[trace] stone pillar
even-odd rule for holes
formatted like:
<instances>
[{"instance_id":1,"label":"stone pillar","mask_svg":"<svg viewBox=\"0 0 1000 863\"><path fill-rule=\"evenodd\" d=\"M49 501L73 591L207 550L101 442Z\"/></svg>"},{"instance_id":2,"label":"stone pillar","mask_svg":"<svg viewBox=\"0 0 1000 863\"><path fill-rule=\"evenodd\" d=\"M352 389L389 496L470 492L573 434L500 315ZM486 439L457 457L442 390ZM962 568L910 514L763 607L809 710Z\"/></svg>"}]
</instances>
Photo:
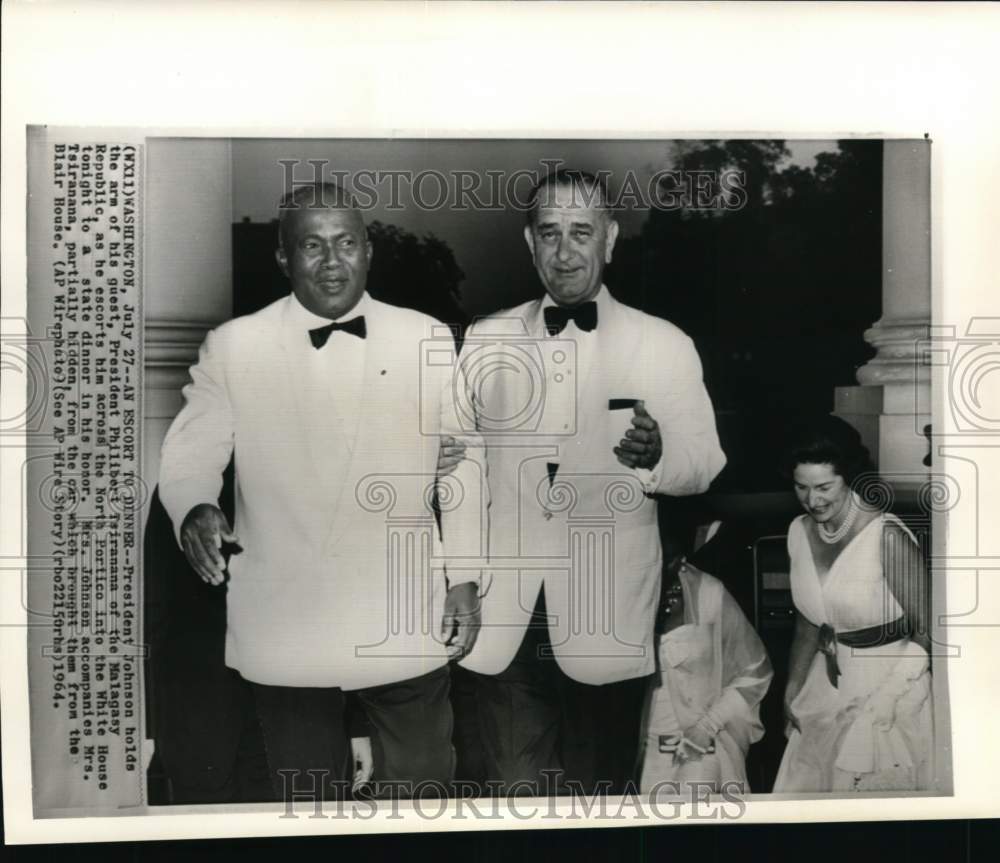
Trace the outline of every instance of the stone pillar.
<instances>
[{"instance_id":1,"label":"stone pillar","mask_svg":"<svg viewBox=\"0 0 1000 863\"><path fill-rule=\"evenodd\" d=\"M146 147L144 310L145 323L143 477L150 494L158 479L161 445L168 427L182 404L181 390L207 331L232 316L232 167L229 141L215 139L151 139Z\"/></svg>"},{"instance_id":2,"label":"stone pillar","mask_svg":"<svg viewBox=\"0 0 1000 863\"><path fill-rule=\"evenodd\" d=\"M837 387L834 412L857 427L871 450L881 474L896 486L914 488L925 479L930 469L923 462L930 448L924 430L931 422L930 369L921 359L921 345L929 338L931 310L930 143L922 140L885 141L883 159L883 257L882 318L865 332L865 339L878 351L875 357L857 371L859 387Z\"/></svg>"}]
</instances>

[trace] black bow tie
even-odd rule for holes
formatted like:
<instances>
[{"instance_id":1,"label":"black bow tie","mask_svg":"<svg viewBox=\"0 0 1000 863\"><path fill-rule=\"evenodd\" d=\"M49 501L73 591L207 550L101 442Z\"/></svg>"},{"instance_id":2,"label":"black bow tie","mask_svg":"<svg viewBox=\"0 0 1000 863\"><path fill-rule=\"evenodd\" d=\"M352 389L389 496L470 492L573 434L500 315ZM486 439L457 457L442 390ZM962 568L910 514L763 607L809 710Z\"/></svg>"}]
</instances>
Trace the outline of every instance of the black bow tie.
<instances>
[{"instance_id":1,"label":"black bow tie","mask_svg":"<svg viewBox=\"0 0 1000 863\"><path fill-rule=\"evenodd\" d=\"M367 330L364 316L359 316L342 323L333 322L325 326L309 330L309 336L314 348L319 349L325 345L334 331L339 330L349 333L363 339L366 338Z\"/></svg>"},{"instance_id":2,"label":"black bow tie","mask_svg":"<svg viewBox=\"0 0 1000 863\"><path fill-rule=\"evenodd\" d=\"M571 319L580 330L589 332L596 329L598 321L596 301L589 301L571 308L556 306L549 306L544 309L544 316L547 330L550 336L555 336L562 332Z\"/></svg>"}]
</instances>

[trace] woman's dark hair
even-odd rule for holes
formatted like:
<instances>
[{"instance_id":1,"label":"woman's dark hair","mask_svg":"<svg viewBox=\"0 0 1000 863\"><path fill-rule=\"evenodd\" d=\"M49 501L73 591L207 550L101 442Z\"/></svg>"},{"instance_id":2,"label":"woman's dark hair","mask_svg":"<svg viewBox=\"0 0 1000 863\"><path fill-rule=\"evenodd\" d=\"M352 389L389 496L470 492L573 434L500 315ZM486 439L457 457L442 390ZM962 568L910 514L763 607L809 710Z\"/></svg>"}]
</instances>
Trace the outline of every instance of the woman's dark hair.
<instances>
[{"instance_id":1,"label":"woman's dark hair","mask_svg":"<svg viewBox=\"0 0 1000 863\"><path fill-rule=\"evenodd\" d=\"M789 434L780 465L781 474L787 479L791 479L796 467L801 464L830 464L836 474L841 475L850 486L860 474L875 470L869 452L862 442L859 432L845 421L831 414L810 418L797 424Z\"/></svg>"}]
</instances>

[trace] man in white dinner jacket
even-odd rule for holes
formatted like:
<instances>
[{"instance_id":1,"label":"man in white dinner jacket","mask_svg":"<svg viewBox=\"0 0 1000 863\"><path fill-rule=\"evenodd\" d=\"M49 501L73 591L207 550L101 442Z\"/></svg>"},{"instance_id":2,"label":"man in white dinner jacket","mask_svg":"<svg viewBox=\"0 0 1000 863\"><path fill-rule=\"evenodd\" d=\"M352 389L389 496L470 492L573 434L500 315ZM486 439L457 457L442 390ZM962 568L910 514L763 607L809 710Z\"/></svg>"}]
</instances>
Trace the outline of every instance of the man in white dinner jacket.
<instances>
[{"instance_id":1,"label":"man in white dinner jacket","mask_svg":"<svg viewBox=\"0 0 1000 863\"><path fill-rule=\"evenodd\" d=\"M604 266L610 262L619 226L608 211L602 185L590 174L559 169L541 180L533 192L525 237L546 292L543 297L475 322L467 334L460 363L467 386L462 418L485 437L491 499L489 553L494 576L483 597L483 621L476 649L462 664L478 673L480 717L491 778L503 780L512 792L547 794L559 775L593 791L621 792L634 771L647 678L654 670L653 635L662 561L654 494L687 495L704 492L725 463L693 342L674 325L614 301L602 281Z\"/></svg>"},{"instance_id":2,"label":"man in white dinner jacket","mask_svg":"<svg viewBox=\"0 0 1000 863\"><path fill-rule=\"evenodd\" d=\"M432 337L433 318L373 300L364 290L372 249L360 211L339 185L300 185L281 202L277 261L291 283L291 294L252 315L230 321L208 334L184 392L186 402L170 429L163 447L160 494L188 560L208 583L228 586L226 663L252 683L276 793L315 788L316 771L326 772L328 796L340 794L351 773L351 747L344 717L345 691L355 691L370 725L376 779L403 796L418 782L449 783L454 767L447 659L472 649L478 629L477 572L448 572L430 568L431 545L442 554L432 512L442 415L450 417L451 369L421 364L422 340ZM451 478L464 490L442 514L446 535L478 534L483 488L473 446ZM223 469L235 457L236 521L231 527L217 505ZM223 553L229 543L234 550L226 565Z\"/></svg>"}]
</instances>

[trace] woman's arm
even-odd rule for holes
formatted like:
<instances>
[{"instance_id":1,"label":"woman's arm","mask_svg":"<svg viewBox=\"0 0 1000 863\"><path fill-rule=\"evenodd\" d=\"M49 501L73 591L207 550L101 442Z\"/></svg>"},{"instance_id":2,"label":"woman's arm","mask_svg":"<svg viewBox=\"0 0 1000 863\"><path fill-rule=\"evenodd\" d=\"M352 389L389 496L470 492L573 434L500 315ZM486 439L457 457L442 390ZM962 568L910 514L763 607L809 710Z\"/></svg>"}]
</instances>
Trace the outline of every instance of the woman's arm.
<instances>
[{"instance_id":1,"label":"woman's arm","mask_svg":"<svg viewBox=\"0 0 1000 863\"><path fill-rule=\"evenodd\" d=\"M929 611L929 598L925 563L920 548L908 532L896 524L886 524L883 531L882 555L884 572L888 588L902 608L909 626L911 639L930 654Z\"/></svg>"},{"instance_id":2,"label":"woman's arm","mask_svg":"<svg viewBox=\"0 0 1000 863\"><path fill-rule=\"evenodd\" d=\"M817 649L819 628L807 620L800 612L796 611L794 635L790 653L789 676L786 686L784 701L786 715L793 726L801 731L797 720L790 710L790 705L803 686Z\"/></svg>"}]
</instances>

